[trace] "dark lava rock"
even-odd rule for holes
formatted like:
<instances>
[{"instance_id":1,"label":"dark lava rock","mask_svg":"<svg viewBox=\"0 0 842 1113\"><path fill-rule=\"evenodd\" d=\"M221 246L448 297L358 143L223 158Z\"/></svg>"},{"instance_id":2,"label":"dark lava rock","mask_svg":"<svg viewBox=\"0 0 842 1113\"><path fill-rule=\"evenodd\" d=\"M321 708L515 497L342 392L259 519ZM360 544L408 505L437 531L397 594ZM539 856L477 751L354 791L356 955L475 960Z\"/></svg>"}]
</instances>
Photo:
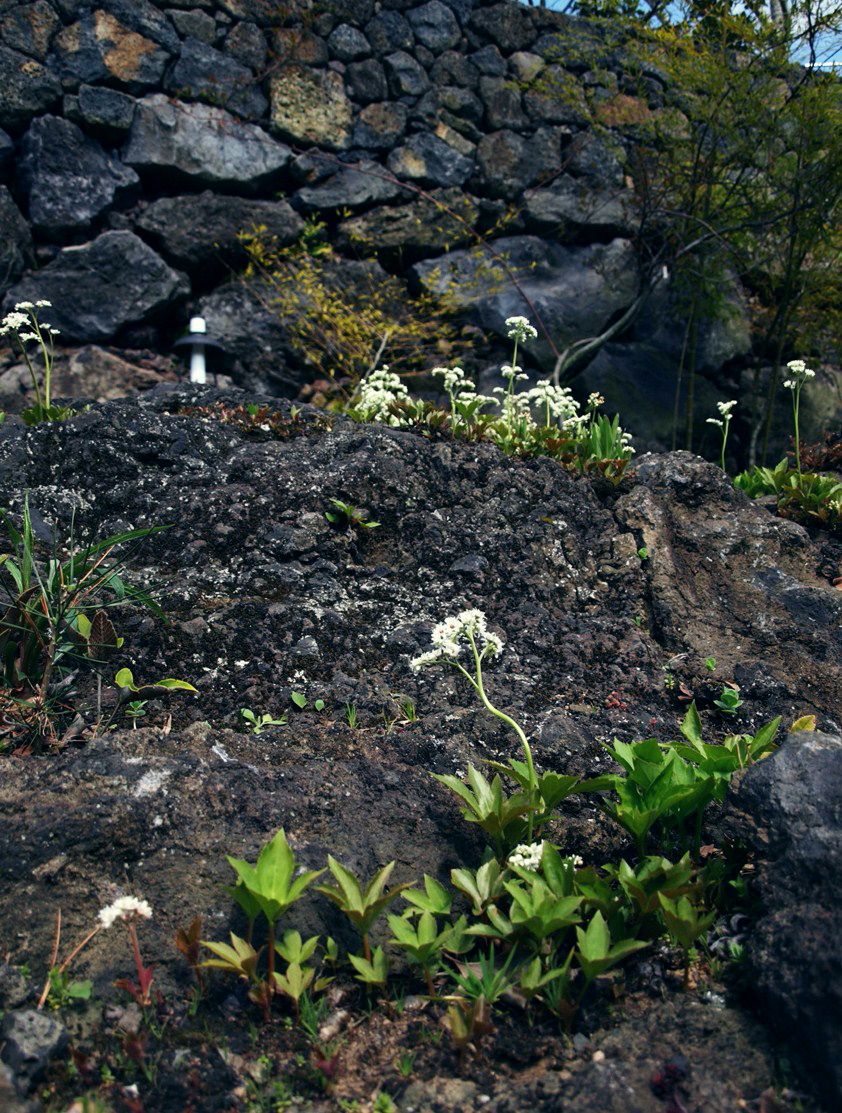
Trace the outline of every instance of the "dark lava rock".
<instances>
[{"instance_id":1,"label":"dark lava rock","mask_svg":"<svg viewBox=\"0 0 842 1113\"><path fill-rule=\"evenodd\" d=\"M185 104L161 94L151 94L138 102L134 122L123 157L123 161L145 175L178 179L212 185L222 189L235 188L248 191L271 187L291 158L291 149L268 135L261 128L243 122L221 108L199 104Z\"/></svg>"},{"instance_id":2,"label":"dark lava rock","mask_svg":"<svg viewBox=\"0 0 842 1113\"><path fill-rule=\"evenodd\" d=\"M35 0L35 3L13 6L7 11L0 9L0 38L11 48L44 62L46 59L52 37L61 28L61 21L47 0Z\"/></svg>"},{"instance_id":3,"label":"dark lava rock","mask_svg":"<svg viewBox=\"0 0 842 1113\"><path fill-rule=\"evenodd\" d=\"M268 100L256 83L254 71L235 59L196 39L188 38L182 45L180 56L168 73L165 83L167 91L184 100L203 100L250 120L260 120L268 109Z\"/></svg>"},{"instance_id":4,"label":"dark lava rock","mask_svg":"<svg viewBox=\"0 0 842 1113\"><path fill-rule=\"evenodd\" d=\"M295 205L306 212L322 209L357 208L395 199L405 194L399 183L385 174L382 166L367 160L358 164L358 168L342 169L322 184L301 188L294 196Z\"/></svg>"},{"instance_id":5,"label":"dark lava rock","mask_svg":"<svg viewBox=\"0 0 842 1113\"><path fill-rule=\"evenodd\" d=\"M801 731L789 734L778 752L748 770L730 799L730 820L757 850L762 911L748 944L749 980L763 1018L795 1052L806 1074L820 1083L821 1092L830 1109L837 1107L842 1097L842 938L839 928L842 887L842 735ZM791 585L790 590L802 594L801 585ZM830 647L837 661L838 646Z\"/></svg>"},{"instance_id":6,"label":"dark lava rock","mask_svg":"<svg viewBox=\"0 0 842 1113\"><path fill-rule=\"evenodd\" d=\"M109 81L135 95L160 84L172 53L154 40L131 28L109 11L98 10L83 12L81 19L60 31L53 41L52 55L57 69L67 87ZM174 49L179 40L170 27ZM125 6L120 10L126 14Z\"/></svg>"},{"instance_id":7,"label":"dark lava rock","mask_svg":"<svg viewBox=\"0 0 842 1113\"><path fill-rule=\"evenodd\" d=\"M3 230L3 234L0 238L0 291L3 291L19 278L26 268L32 265L34 256L32 236L27 222L15 204L6 186L0 186L0 226Z\"/></svg>"},{"instance_id":8,"label":"dark lava rock","mask_svg":"<svg viewBox=\"0 0 842 1113\"><path fill-rule=\"evenodd\" d=\"M0 1042L2 1046L1 1058L14 1072L18 1079L30 1088L40 1079L50 1061L64 1054L69 1044L69 1034L64 1025L58 1020L44 1012L33 1009L7 1012L0 1023Z\"/></svg>"},{"instance_id":9,"label":"dark lava rock","mask_svg":"<svg viewBox=\"0 0 842 1113\"><path fill-rule=\"evenodd\" d=\"M190 291L186 277L170 268L147 244L128 231L109 231L87 244L65 248L45 267L16 285L8 295L8 302L47 300L51 302L50 323L61 331L63 340L96 341L108 340L129 324L153 318Z\"/></svg>"},{"instance_id":10,"label":"dark lava rock","mask_svg":"<svg viewBox=\"0 0 842 1113\"><path fill-rule=\"evenodd\" d=\"M429 0L429 2L408 10L407 18L414 32L416 40L435 54L439 54L457 45L461 38L461 30L451 9L439 0Z\"/></svg>"},{"instance_id":11,"label":"dark lava rock","mask_svg":"<svg viewBox=\"0 0 842 1113\"><path fill-rule=\"evenodd\" d=\"M239 239L240 233L255 227L263 227L267 236L274 237L279 248L295 241L305 224L286 201L255 201L206 192L159 199L141 210L133 224L172 265L189 273L194 280L206 286L230 272L230 268L241 268L248 259Z\"/></svg>"},{"instance_id":12,"label":"dark lava rock","mask_svg":"<svg viewBox=\"0 0 842 1113\"><path fill-rule=\"evenodd\" d=\"M62 95L62 86L59 78L40 63L28 56L0 45L0 126L14 130L27 123L33 116L52 108Z\"/></svg>"},{"instance_id":13,"label":"dark lava rock","mask_svg":"<svg viewBox=\"0 0 842 1113\"><path fill-rule=\"evenodd\" d=\"M429 253L441 251L447 247L457 247L473 241L472 230L480 214L476 199L455 188L434 191L408 205L379 207L368 213L342 222L337 231L337 243L352 248L361 248L365 254L384 249Z\"/></svg>"},{"instance_id":14,"label":"dark lava rock","mask_svg":"<svg viewBox=\"0 0 842 1113\"><path fill-rule=\"evenodd\" d=\"M435 186L462 186L474 170L474 162L438 136L423 132L410 136L406 142L392 152L387 161L388 168L397 177Z\"/></svg>"},{"instance_id":15,"label":"dark lava rock","mask_svg":"<svg viewBox=\"0 0 842 1113\"><path fill-rule=\"evenodd\" d=\"M27 198L30 221L36 231L54 239L60 239L71 233L85 230L95 218L116 204L126 201L139 190L140 180L134 170L122 164L116 156L107 154L97 142L89 138L73 123L60 117L44 116L35 119L20 144L20 182Z\"/></svg>"},{"instance_id":16,"label":"dark lava rock","mask_svg":"<svg viewBox=\"0 0 842 1113\"><path fill-rule=\"evenodd\" d=\"M131 127L134 118L135 98L119 91L100 86L82 85L75 96L64 97L64 116L76 123L84 125L85 131L104 143L115 144L122 140Z\"/></svg>"}]
</instances>

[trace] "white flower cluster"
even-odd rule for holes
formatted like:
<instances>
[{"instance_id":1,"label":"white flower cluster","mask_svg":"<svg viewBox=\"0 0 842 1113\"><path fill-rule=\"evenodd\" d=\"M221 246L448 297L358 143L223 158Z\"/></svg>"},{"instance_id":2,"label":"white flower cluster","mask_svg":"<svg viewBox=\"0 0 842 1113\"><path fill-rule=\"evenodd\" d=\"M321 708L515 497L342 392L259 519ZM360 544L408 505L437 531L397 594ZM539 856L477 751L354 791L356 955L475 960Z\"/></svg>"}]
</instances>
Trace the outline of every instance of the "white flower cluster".
<instances>
[{"instance_id":1,"label":"white flower cluster","mask_svg":"<svg viewBox=\"0 0 842 1113\"><path fill-rule=\"evenodd\" d=\"M137 917L152 918L152 911L150 905L145 901L132 896L124 896L117 899L110 905L100 911L98 915L102 928L106 929L111 927L117 919L132 919Z\"/></svg>"},{"instance_id":2,"label":"white flower cluster","mask_svg":"<svg viewBox=\"0 0 842 1113\"><path fill-rule=\"evenodd\" d=\"M569 388L553 385L549 379L537 381L537 385L526 392L526 396L530 403L543 408L545 421L544 425L549 425L553 419L561 425L582 420L579 414L579 405L573 397Z\"/></svg>"},{"instance_id":3,"label":"white flower cluster","mask_svg":"<svg viewBox=\"0 0 842 1113\"><path fill-rule=\"evenodd\" d=\"M584 863L583 858L577 854L565 856L565 862L576 868L582 867Z\"/></svg>"},{"instance_id":4,"label":"white flower cluster","mask_svg":"<svg viewBox=\"0 0 842 1113\"><path fill-rule=\"evenodd\" d=\"M17 333L19 341L27 341L31 340L40 341L41 337L37 331L20 332L23 328L31 329L34 324L41 332L59 335L59 330L52 328L47 322L37 322L36 308L51 307L51 302L44 300L40 300L35 303L23 301L16 304L13 311L7 314L0 324L0 336L13 332Z\"/></svg>"},{"instance_id":5,"label":"white flower cluster","mask_svg":"<svg viewBox=\"0 0 842 1113\"><path fill-rule=\"evenodd\" d=\"M794 378L784 381L783 385L785 389L795 390L797 386L815 377L815 371L807 367L805 361L799 359L788 362L787 366L793 374Z\"/></svg>"},{"instance_id":6,"label":"white flower cluster","mask_svg":"<svg viewBox=\"0 0 842 1113\"><path fill-rule=\"evenodd\" d=\"M466 389L473 392L473 384L461 367L455 367L450 369L443 367L437 367L432 370L431 374L437 376L442 376L444 390L450 394L457 394Z\"/></svg>"},{"instance_id":7,"label":"white flower cluster","mask_svg":"<svg viewBox=\"0 0 842 1113\"><path fill-rule=\"evenodd\" d=\"M407 388L397 375L389 371L388 364L373 371L359 383L358 390L359 395L356 408L364 420L381 422L398 427L402 422L398 416L389 411L394 403L408 400Z\"/></svg>"},{"instance_id":8,"label":"white flower cluster","mask_svg":"<svg viewBox=\"0 0 842 1113\"><path fill-rule=\"evenodd\" d=\"M538 869L541 863L543 851L543 842L531 844L519 844L509 856L508 861L509 865L534 872Z\"/></svg>"},{"instance_id":9,"label":"white flower cluster","mask_svg":"<svg viewBox=\"0 0 842 1113\"><path fill-rule=\"evenodd\" d=\"M605 404L605 398L599 392L593 392L588 396L587 403L587 409L596 409Z\"/></svg>"},{"instance_id":10,"label":"white flower cluster","mask_svg":"<svg viewBox=\"0 0 842 1113\"><path fill-rule=\"evenodd\" d=\"M410 668L416 672L426 666L445 660L456 660L461 654L465 644L472 639L481 656L495 656L502 652L503 642L498 636L488 631L486 617L483 612L477 609L471 609L446 618L434 627L431 637L433 649L410 661Z\"/></svg>"},{"instance_id":11,"label":"white flower cluster","mask_svg":"<svg viewBox=\"0 0 842 1113\"><path fill-rule=\"evenodd\" d=\"M731 410L738 404L736 400L732 400L727 402L718 402L717 407L724 421L716 418L710 418L706 419L707 423L723 428L725 422L730 422L731 418Z\"/></svg>"},{"instance_id":12,"label":"white flower cluster","mask_svg":"<svg viewBox=\"0 0 842 1113\"><path fill-rule=\"evenodd\" d=\"M538 334L536 329L529 323L528 319L522 316L514 316L509 318L505 322L506 328L509 330L507 334L509 339L516 339L521 342L531 339L537 339Z\"/></svg>"}]
</instances>

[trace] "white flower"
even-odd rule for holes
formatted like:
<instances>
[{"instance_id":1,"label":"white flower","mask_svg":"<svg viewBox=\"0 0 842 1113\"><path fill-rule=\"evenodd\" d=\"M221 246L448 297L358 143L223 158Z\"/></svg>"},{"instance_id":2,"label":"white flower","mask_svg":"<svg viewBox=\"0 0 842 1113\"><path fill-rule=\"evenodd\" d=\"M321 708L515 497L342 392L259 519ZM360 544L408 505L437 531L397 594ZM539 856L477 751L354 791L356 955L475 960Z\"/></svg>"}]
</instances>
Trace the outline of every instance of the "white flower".
<instances>
[{"instance_id":1,"label":"white flower","mask_svg":"<svg viewBox=\"0 0 842 1113\"><path fill-rule=\"evenodd\" d=\"M36 307L50 307L53 305L49 300L43 299L36 301Z\"/></svg>"},{"instance_id":2,"label":"white flower","mask_svg":"<svg viewBox=\"0 0 842 1113\"><path fill-rule=\"evenodd\" d=\"M23 301L15 304L15 310L29 310L35 308L34 304L29 301Z\"/></svg>"},{"instance_id":3,"label":"white flower","mask_svg":"<svg viewBox=\"0 0 842 1113\"><path fill-rule=\"evenodd\" d=\"M587 407L595 409L605 404L605 399L599 392L593 392L588 396L587 403Z\"/></svg>"},{"instance_id":4,"label":"white flower","mask_svg":"<svg viewBox=\"0 0 842 1113\"><path fill-rule=\"evenodd\" d=\"M715 418L707 418L706 422L722 428L724 427L724 423L720 420Z\"/></svg>"},{"instance_id":5,"label":"white flower","mask_svg":"<svg viewBox=\"0 0 842 1113\"><path fill-rule=\"evenodd\" d=\"M516 339L519 341L524 341L530 339L537 339L538 334L536 329L531 325L526 317L520 316L516 316L506 319L505 324L507 329L509 330L507 334L510 339Z\"/></svg>"},{"instance_id":6,"label":"white flower","mask_svg":"<svg viewBox=\"0 0 842 1113\"><path fill-rule=\"evenodd\" d=\"M415 672L428 665L437 663L443 660L454 661L461 655L466 643L472 637L479 653L486 656L496 656L502 652L504 643L501 638L487 630L487 620L483 612L477 609L461 611L457 616L449 616L434 627L431 636L433 649L410 661L410 669Z\"/></svg>"},{"instance_id":7,"label":"white flower","mask_svg":"<svg viewBox=\"0 0 842 1113\"><path fill-rule=\"evenodd\" d=\"M451 393L457 393L463 390L468 389L473 390L473 384L466 376L461 366L450 369L442 367L437 367L432 370L431 374L436 375L441 375L443 378L443 385L446 392Z\"/></svg>"},{"instance_id":8,"label":"white flower","mask_svg":"<svg viewBox=\"0 0 842 1113\"><path fill-rule=\"evenodd\" d=\"M566 855L565 860L575 868L581 867L584 864L583 859L580 855L576 854L572 855Z\"/></svg>"},{"instance_id":9,"label":"white flower","mask_svg":"<svg viewBox=\"0 0 842 1113\"><path fill-rule=\"evenodd\" d=\"M815 377L815 371L807 367L805 361L799 359L787 362L787 367L793 372L794 378L789 380L785 381L783 385L785 389L795 390L801 384Z\"/></svg>"},{"instance_id":10,"label":"white flower","mask_svg":"<svg viewBox=\"0 0 842 1113\"><path fill-rule=\"evenodd\" d=\"M730 412L737 404L737 400L732 400L727 402L718 402L717 407L721 415L726 418L730 418Z\"/></svg>"},{"instance_id":11,"label":"white flower","mask_svg":"<svg viewBox=\"0 0 842 1113\"><path fill-rule=\"evenodd\" d=\"M152 918L152 909L147 902L132 896L124 896L117 899L110 905L100 911L98 917L104 929L110 928L116 920L133 918L137 916L144 918Z\"/></svg>"},{"instance_id":12,"label":"white flower","mask_svg":"<svg viewBox=\"0 0 842 1113\"><path fill-rule=\"evenodd\" d=\"M806 369L806 363L802 360L798 359L787 362L787 367L796 374L802 374Z\"/></svg>"},{"instance_id":13,"label":"white flower","mask_svg":"<svg viewBox=\"0 0 842 1113\"><path fill-rule=\"evenodd\" d=\"M0 328L0 332L4 333L10 331L18 331L22 328L30 325L30 319L29 314L17 311L13 311L5 316L2 323L2 328Z\"/></svg>"},{"instance_id":14,"label":"white flower","mask_svg":"<svg viewBox=\"0 0 842 1113\"><path fill-rule=\"evenodd\" d=\"M540 867L543 851L543 842L531 844L519 844L509 856L508 861L509 865L534 872Z\"/></svg>"}]
</instances>

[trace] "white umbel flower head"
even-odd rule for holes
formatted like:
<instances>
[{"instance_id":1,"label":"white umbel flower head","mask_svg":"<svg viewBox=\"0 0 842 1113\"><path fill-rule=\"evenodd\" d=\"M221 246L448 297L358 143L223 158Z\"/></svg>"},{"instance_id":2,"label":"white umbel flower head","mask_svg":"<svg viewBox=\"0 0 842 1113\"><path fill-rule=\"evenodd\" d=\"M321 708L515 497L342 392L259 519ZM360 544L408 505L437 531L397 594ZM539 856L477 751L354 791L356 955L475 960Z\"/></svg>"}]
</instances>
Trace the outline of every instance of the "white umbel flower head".
<instances>
[{"instance_id":1,"label":"white umbel flower head","mask_svg":"<svg viewBox=\"0 0 842 1113\"><path fill-rule=\"evenodd\" d=\"M117 899L110 905L100 910L98 917L103 929L109 928L119 919L152 918L152 910L149 904L145 901L132 896L124 896Z\"/></svg>"},{"instance_id":2,"label":"white umbel flower head","mask_svg":"<svg viewBox=\"0 0 842 1113\"><path fill-rule=\"evenodd\" d=\"M507 335L511 339L515 339L520 342L537 339L538 334L536 329L531 325L526 317L520 316L514 316L506 319L505 324L508 331Z\"/></svg>"},{"instance_id":3,"label":"white umbel flower head","mask_svg":"<svg viewBox=\"0 0 842 1113\"><path fill-rule=\"evenodd\" d=\"M543 842L531 844L519 844L509 856L508 861L509 865L534 872L540 867L543 851Z\"/></svg>"},{"instance_id":4,"label":"white umbel flower head","mask_svg":"<svg viewBox=\"0 0 842 1113\"><path fill-rule=\"evenodd\" d=\"M461 611L457 616L449 616L434 627L431 636L433 649L410 661L410 668L416 672L426 666L445 660L455 661L472 640L481 656L495 656L502 652L503 640L488 630L486 617L483 612L477 609Z\"/></svg>"}]
</instances>

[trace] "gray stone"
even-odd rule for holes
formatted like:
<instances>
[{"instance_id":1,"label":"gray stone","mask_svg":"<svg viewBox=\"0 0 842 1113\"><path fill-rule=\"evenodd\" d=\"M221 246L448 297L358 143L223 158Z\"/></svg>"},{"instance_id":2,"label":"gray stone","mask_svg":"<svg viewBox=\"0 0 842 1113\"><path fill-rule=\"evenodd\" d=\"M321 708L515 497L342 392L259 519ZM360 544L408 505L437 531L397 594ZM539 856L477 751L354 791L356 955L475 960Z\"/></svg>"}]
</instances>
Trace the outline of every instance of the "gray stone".
<instances>
[{"instance_id":1,"label":"gray stone","mask_svg":"<svg viewBox=\"0 0 842 1113\"><path fill-rule=\"evenodd\" d=\"M839 931L842 890L842 736L804 731L788 734L777 753L749 768L728 801L740 835L749 840L757 853L757 885L763 907L748 942L749 977L763 1014L775 1031L790 1044L810 1077L819 1081L828 1108L835 1108L842 1093L842 1031L838 1019L842 1013L842 936ZM756 580L778 585L784 605L793 618L814 628L842 609L838 595L826 590L823 595L786 580L777 569L768 566L756 573Z\"/></svg>"},{"instance_id":2,"label":"gray stone","mask_svg":"<svg viewBox=\"0 0 842 1113\"><path fill-rule=\"evenodd\" d=\"M388 85L384 69L380 62L375 59L367 59L361 62L351 63L347 66L345 76L346 86L351 96L356 100L364 104L377 101L382 101L388 96Z\"/></svg>"},{"instance_id":3,"label":"gray stone","mask_svg":"<svg viewBox=\"0 0 842 1113\"><path fill-rule=\"evenodd\" d=\"M52 108L62 95L62 86L58 77L32 58L0 45L0 126L15 129L24 124L33 116Z\"/></svg>"},{"instance_id":4,"label":"gray stone","mask_svg":"<svg viewBox=\"0 0 842 1113\"><path fill-rule=\"evenodd\" d=\"M353 113L341 75L332 70L322 71L291 63L270 78L271 100L271 125L273 130L291 142L312 144L334 151L346 149L350 145Z\"/></svg>"},{"instance_id":5,"label":"gray stone","mask_svg":"<svg viewBox=\"0 0 842 1113\"><path fill-rule=\"evenodd\" d=\"M474 241L473 229L479 217L479 207L476 199L456 188L433 190L428 196L420 198L407 205L378 207L370 212L342 222L337 231L337 246L341 249L361 251L367 255L382 249L419 254L427 254L461 246Z\"/></svg>"},{"instance_id":6,"label":"gray stone","mask_svg":"<svg viewBox=\"0 0 842 1113\"><path fill-rule=\"evenodd\" d=\"M438 104L456 117L467 120L477 125L481 124L484 114L484 106L478 96L469 89L456 86L444 86L435 90Z\"/></svg>"},{"instance_id":7,"label":"gray stone","mask_svg":"<svg viewBox=\"0 0 842 1113\"><path fill-rule=\"evenodd\" d=\"M478 85L479 71L463 54L455 51L446 51L436 59L430 71L430 76L435 85L455 85L475 89Z\"/></svg>"},{"instance_id":8,"label":"gray stone","mask_svg":"<svg viewBox=\"0 0 842 1113\"><path fill-rule=\"evenodd\" d=\"M21 276L25 269L34 263L34 252L31 232L28 224L14 202L11 195L5 186L0 185L0 227L4 231L0 237L0 292L4 291Z\"/></svg>"},{"instance_id":9,"label":"gray stone","mask_svg":"<svg viewBox=\"0 0 842 1113\"><path fill-rule=\"evenodd\" d=\"M599 69L611 69L614 49L622 32L622 24L612 25L608 20L595 24L585 20L566 20L553 30L540 35L529 49L549 62L556 62L577 73ZM641 63L633 66L636 71Z\"/></svg>"},{"instance_id":10,"label":"gray stone","mask_svg":"<svg viewBox=\"0 0 842 1113\"><path fill-rule=\"evenodd\" d=\"M547 189L526 190L523 201L524 214L530 226L541 235L550 233L563 242L585 242L589 240L631 235L640 218L639 209L633 191L627 189L607 190L596 189L586 179L576 179L564 174L554 179Z\"/></svg>"},{"instance_id":11,"label":"gray stone","mask_svg":"<svg viewBox=\"0 0 842 1113\"><path fill-rule=\"evenodd\" d=\"M122 140L130 129L134 118L135 98L125 93L102 86L81 85L76 96L67 96L64 100L64 116L76 123L84 126L85 131L101 141L112 145Z\"/></svg>"},{"instance_id":12,"label":"gray stone","mask_svg":"<svg viewBox=\"0 0 842 1113\"><path fill-rule=\"evenodd\" d=\"M539 129L540 139L537 133L528 139L513 131L504 129L484 136L479 143L477 151L477 164L489 196L508 200L513 199L526 188L540 181L560 166L560 135L556 129Z\"/></svg>"},{"instance_id":13,"label":"gray stone","mask_svg":"<svg viewBox=\"0 0 842 1113\"><path fill-rule=\"evenodd\" d=\"M62 342L72 341L95 342L110 340L126 325L152 319L190 291L185 277L172 269L145 243L129 231L108 231L86 245L63 248L53 261L12 288L6 300L10 304L23 300L35 301L45 299L51 302L50 323L61 331Z\"/></svg>"},{"instance_id":14,"label":"gray stone","mask_svg":"<svg viewBox=\"0 0 842 1113\"><path fill-rule=\"evenodd\" d=\"M576 76L560 65L550 65L541 71L523 95L523 103L527 113L535 122L586 124L590 122L590 113L582 86Z\"/></svg>"},{"instance_id":15,"label":"gray stone","mask_svg":"<svg viewBox=\"0 0 842 1113\"><path fill-rule=\"evenodd\" d=\"M469 55L469 60L481 75L503 77L507 71L507 65L498 48L492 43Z\"/></svg>"},{"instance_id":16,"label":"gray stone","mask_svg":"<svg viewBox=\"0 0 842 1113\"><path fill-rule=\"evenodd\" d=\"M565 167L572 174L587 177L602 187L616 187L625 185L624 163L625 157L623 147L589 131L576 135L566 152Z\"/></svg>"},{"instance_id":17,"label":"gray stone","mask_svg":"<svg viewBox=\"0 0 842 1113\"><path fill-rule=\"evenodd\" d=\"M404 51L398 51L389 55L384 59L384 63L389 83L390 89L394 97L409 96L419 97L430 87L429 79L425 70L412 56Z\"/></svg>"},{"instance_id":18,"label":"gray stone","mask_svg":"<svg viewBox=\"0 0 842 1113\"><path fill-rule=\"evenodd\" d=\"M332 31L327 40L330 56L346 63L353 62L366 57L371 54L371 47L364 34L357 29L346 24L341 24Z\"/></svg>"},{"instance_id":19,"label":"gray stone","mask_svg":"<svg viewBox=\"0 0 842 1113\"><path fill-rule=\"evenodd\" d=\"M580 247L565 247L527 235L493 240L496 253L506 259L509 268L541 316L559 351L575 340L595 334L633 301L638 289L637 267L633 247L626 239ZM506 337L505 318L525 313L523 297L511 280L505 268L484 250L462 250L416 264L412 271L424 289L434 296L445 297L452 306L466 311L484 328ZM538 339L532 351L542 365L551 368L555 361L545 341Z\"/></svg>"},{"instance_id":20,"label":"gray stone","mask_svg":"<svg viewBox=\"0 0 842 1113\"><path fill-rule=\"evenodd\" d=\"M488 127L494 130L503 129L519 129L527 127L529 122L523 111L519 84L510 78L482 76L479 82L479 95L485 107Z\"/></svg>"},{"instance_id":21,"label":"gray stone","mask_svg":"<svg viewBox=\"0 0 842 1113\"><path fill-rule=\"evenodd\" d=\"M395 199L405 193L398 184L385 175L382 165L369 161L360 162L358 169L342 169L323 184L300 189L295 195L295 204L306 212L321 209L357 208Z\"/></svg>"},{"instance_id":22,"label":"gray stone","mask_svg":"<svg viewBox=\"0 0 842 1113\"><path fill-rule=\"evenodd\" d=\"M250 120L259 120L268 109L268 100L255 82L255 75L250 69L223 53L195 39L188 39L183 44L180 57L169 72L164 84L167 91L185 100L203 100Z\"/></svg>"},{"instance_id":23,"label":"gray stone","mask_svg":"<svg viewBox=\"0 0 842 1113\"><path fill-rule=\"evenodd\" d=\"M198 195L193 194L159 199L142 209L133 225L170 264L189 273L194 280L206 288L235 269L241 269L248 259L238 236L253 227L263 227L267 236L272 237L279 248L295 241L305 224L286 201L257 201L221 195L206 191Z\"/></svg>"},{"instance_id":24,"label":"gray stone","mask_svg":"<svg viewBox=\"0 0 842 1113\"><path fill-rule=\"evenodd\" d=\"M69 1033L60 1021L42 1011L28 1009L6 1013L0 1023L0 1039L2 1060L9 1066L26 1089L32 1087L43 1075L50 1061L64 1055L69 1045Z\"/></svg>"},{"instance_id":25,"label":"gray stone","mask_svg":"<svg viewBox=\"0 0 842 1113\"><path fill-rule=\"evenodd\" d=\"M253 22L262 27L270 27L278 21L278 5L277 0L218 0L220 6L236 20L244 20Z\"/></svg>"},{"instance_id":26,"label":"gray stone","mask_svg":"<svg viewBox=\"0 0 842 1113\"><path fill-rule=\"evenodd\" d=\"M398 12L388 10L382 11L369 22L364 28L366 36L374 52L379 55L384 55L397 51L408 51L412 49L415 40L411 27L405 17Z\"/></svg>"},{"instance_id":27,"label":"gray stone","mask_svg":"<svg viewBox=\"0 0 842 1113\"><path fill-rule=\"evenodd\" d=\"M22 140L20 156L20 184L27 198L29 218L35 230L49 237L59 239L68 234L85 229L94 219L114 205L127 200L139 187L139 176L115 156L107 154L95 140L89 138L72 122L52 115L35 118Z\"/></svg>"},{"instance_id":28,"label":"gray stone","mask_svg":"<svg viewBox=\"0 0 842 1113\"><path fill-rule=\"evenodd\" d=\"M0 175L4 172L6 167L12 160L14 152L14 142L6 132L0 129Z\"/></svg>"},{"instance_id":29,"label":"gray stone","mask_svg":"<svg viewBox=\"0 0 842 1113\"><path fill-rule=\"evenodd\" d=\"M329 53L326 41L314 33L293 28L281 28L271 30L270 39L276 65L295 63L306 66L326 66L329 60Z\"/></svg>"},{"instance_id":30,"label":"gray stone","mask_svg":"<svg viewBox=\"0 0 842 1113\"><path fill-rule=\"evenodd\" d=\"M215 44L219 33L215 19L210 15L200 9L195 9L184 11L173 10L167 13L177 31L182 38L192 37L211 46Z\"/></svg>"},{"instance_id":31,"label":"gray stone","mask_svg":"<svg viewBox=\"0 0 842 1113\"><path fill-rule=\"evenodd\" d=\"M331 0L330 9L337 19L360 27L370 21L377 5L374 0Z\"/></svg>"},{"instance_id":32,"label":"gray stone","mask_svg":"<svg viewBox=\"0 0 842 1113\"><path fill-rule=\"evenodd\" d=\"M138 102L133 125L122 160L143 174L172 177L229 188L234 187L250 191L273 187L291 157L290 149L265 133L261 128L243 122L222 109L200 104L185 104L161 94L151 94Z\"/></svg>"},{"instance_id":33,"label":"gray stone","mask_svg":"<svg viewBox=\"0 0 842 1113\"><path fill-rule=\"evenodd\" d=\"M360 111L353 133L353 142L355 146L370 150L392 150L397 142L405 134L408 112L406 106L400 103L386 101L368 105Z\"/></svg>"},{"instance_id":34,"label":"gray stone","mask_svg":"<svg viewBox=\"0 0 842 1113\"><path fill-rule=\"evenodd\" d=\"M471 27L503 51L507 53L525 49L530 46L535 36L530 10L517 4L501 3L487 8L475 8L471 17Z\"/></svg>"},{"instance_id":35,"label":"gray stone","mask_svg":"<svg viewBox=\"0 0 842 1113\"><path fill-rule=\"evenodd\" d=\"M0 39L8 47L44 62L47 56L52 38L61 27L61 22L52 7L44 0L35 0L35 2L14 7L8 12L0 15Z\"/></svg>"},{"instance_id":36,"label":"gray stone","mask_svg":"<svg viewBox=\"0 0 842 1113\"><path fill-rule=\"evenodd\" d=\"M116 17L123 26L164 47L170 54L177 55L180 48L179 38L167 16L151 0L96 0L95 7L103 9Z\"/></svg>"},{"instance_id":37,"label":"gray stone","mask_svg":"<svg viewBox=\"0 0 842 1113\"><path fill-rule=\"evenodd\" d=\"M419 43L435 54L440 54L444 51L454 47L461 41L461 30L451 9L439 0L429 0L429 2L408 11L407 18Z\"/></svg>"},{"instance_id":38,"label":"gray stone","mask_svg":"<svg viewBox=\"0 0 842 1113\"><path fill-rule=\"evenodd\" d=\"M410 137L406 143L392 152L387 161L388 168L399 178L440 186L461 186L473 172L474 162L438 137L428 133L419 133Z\"/></svg>"},{"instance_id":39,"label":"gray stone","mask_svg":"<svg viewBox=\"0 0 842 1113\"><path fill-rule=\"evenodd\" d=\"M79 21L66 27L54 38L52 55L57 69L67 88L75 88L82 83L112 82L131 93L136 94L159 85L172 54L156 41L125 25L111 13L98 9L92 13L85 13Z\"/></svg>"},{"instance_id":40,"label":"gray stone","mask_svg":"<svg viewBox=\"0 0 842 1113\"><path fill-rule=\"evenodd\" d=\"M265 34L255 24L247 22L236 23L226 37L223 46L225 53L252 70L259 76L266 65L268 56L268 45Z\"/></svg>"},{"instance_id":41,"label":"gray stone","mask_svg":"<svg viewBox=\"0 0 842 1113\"><path fill-rule=\"evenodd\" d=\"M520 51L513 54L509 59L509 68L518 82L525 84L532 82L545 67L546 63L539 55L524 51Z\"/></svg>"}]
</instances>

